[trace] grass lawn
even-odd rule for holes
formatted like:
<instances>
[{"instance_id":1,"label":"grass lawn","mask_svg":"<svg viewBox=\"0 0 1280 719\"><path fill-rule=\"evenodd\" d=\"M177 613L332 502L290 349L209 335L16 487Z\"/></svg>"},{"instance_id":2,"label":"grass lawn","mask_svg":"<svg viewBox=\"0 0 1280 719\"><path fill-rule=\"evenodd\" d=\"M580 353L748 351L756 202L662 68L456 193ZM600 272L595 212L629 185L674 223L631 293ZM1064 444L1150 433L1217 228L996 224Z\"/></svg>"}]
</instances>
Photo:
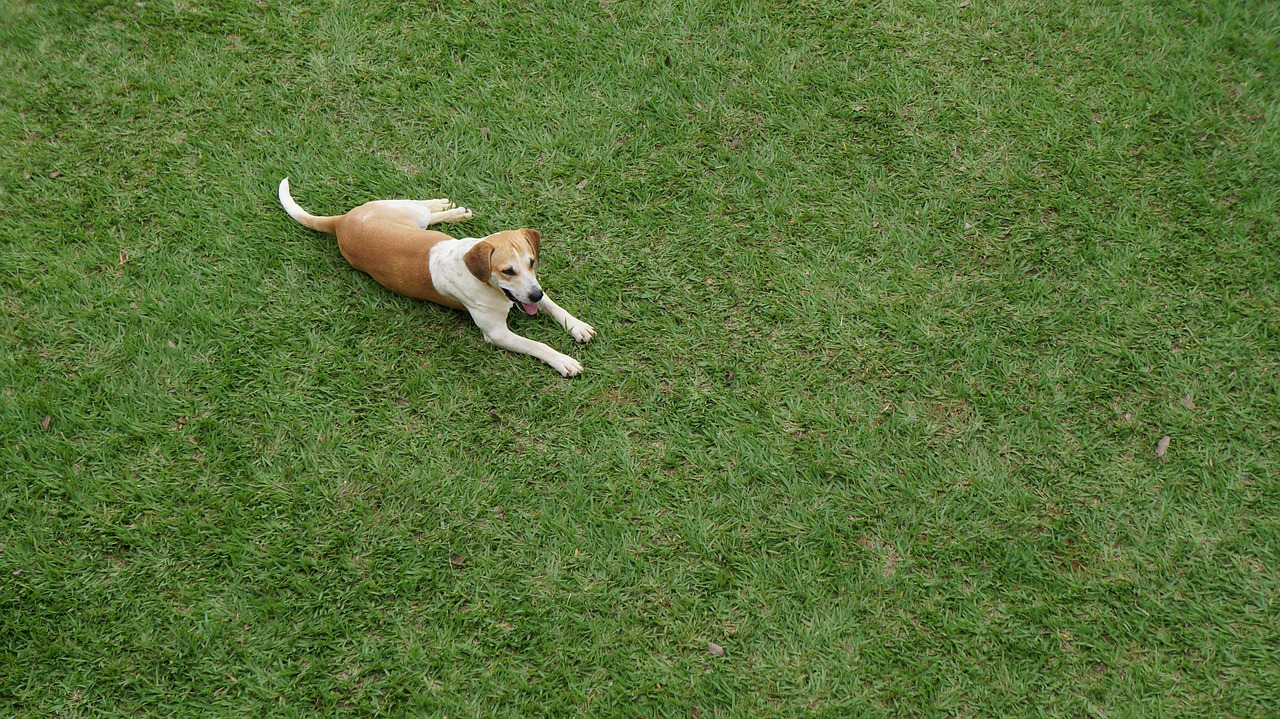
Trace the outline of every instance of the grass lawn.
<instances>
[{"instance_id":1,"label":"grass lawn","mask_svg":"<svg viewBox=\"0 0 1280 719\"><path fill-rule=\"evenodd\" d=\"M1265 1L873 0L866 2L459 2L180 0L0 0L0 715L22 717L1042 716L1263 717L1280 707L1280 8ZM371 199L447 197L478 212L459 237L530 225L544 232L539 277L558 302L601 332L582 347L546 317L510 316L512 329L578 357L586 372L568 381L534 359L490 347L463 313L395 296L344 263L332 237L300 228L278 206L274 189L285 174L304 208L329 215Z\"/></svg>"}]
</instances>

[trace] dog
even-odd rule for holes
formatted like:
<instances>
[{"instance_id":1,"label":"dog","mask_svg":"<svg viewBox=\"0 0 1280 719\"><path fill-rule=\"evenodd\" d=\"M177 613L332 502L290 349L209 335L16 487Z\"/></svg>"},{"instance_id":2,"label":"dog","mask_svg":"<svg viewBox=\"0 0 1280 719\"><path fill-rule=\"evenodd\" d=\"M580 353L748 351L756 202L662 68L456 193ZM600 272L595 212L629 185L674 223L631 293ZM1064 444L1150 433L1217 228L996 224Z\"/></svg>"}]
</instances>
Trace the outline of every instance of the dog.
<instances>
[{"instance_id":1,"label":"dog","mask_svg":"<svg viewBox=\"0 0 1280 719\"><path fill-rule=\"evenodd\" d=\"M548 346L513 333L505 322L513 304L532 316L542 309L582 344L593 340L597 330L561 308L544 293L536 276L541 232L528 228L498 232L487 237L458 239L428 228L432 224L461 222L473 218L472 210L455 206L446 198L430 200L385 200L368 202L338 216L312 216L293 200L287 176L278 185L279 202L293 219L311 229L336 235L341 254L355 269L365 272L386 288L403 295L467 311L488 342L505 349L537 357L565 377L578 376L584 368L577 360Z\"/></svg>"}]
</instances>

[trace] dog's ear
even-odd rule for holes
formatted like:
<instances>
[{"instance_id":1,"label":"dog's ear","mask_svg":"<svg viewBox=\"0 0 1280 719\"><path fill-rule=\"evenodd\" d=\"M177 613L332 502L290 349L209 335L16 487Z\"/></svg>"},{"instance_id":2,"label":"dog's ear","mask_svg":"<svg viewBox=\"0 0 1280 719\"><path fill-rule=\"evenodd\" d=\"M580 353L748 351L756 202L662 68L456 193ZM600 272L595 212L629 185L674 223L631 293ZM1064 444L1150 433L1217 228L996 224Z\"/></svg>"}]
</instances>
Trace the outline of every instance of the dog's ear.
<instances>
[{"instance_id":1,"label":"dog's ear","mask_svg":"<svg viewBox=\"0 0 1280 719\"><path fill-rule=\"evenodd\" d=\"M529 228L523 228L521 231L523 235L530 245L535 258L537 259L539 254L541 234L538 230Z\"/></svg>"},{"instance_id":2,"label":"dog's ear","mask_svg":"<svg viewBox=\"0 0 1280 719\"><path fill-rule=\"evenodd\" d=\"M491 258L494 251L494 246L485 241L480 241L464 254L464 262L468 270L478 279L482 282L488 282L491 274Z\"/></svg>"}]
</instances>

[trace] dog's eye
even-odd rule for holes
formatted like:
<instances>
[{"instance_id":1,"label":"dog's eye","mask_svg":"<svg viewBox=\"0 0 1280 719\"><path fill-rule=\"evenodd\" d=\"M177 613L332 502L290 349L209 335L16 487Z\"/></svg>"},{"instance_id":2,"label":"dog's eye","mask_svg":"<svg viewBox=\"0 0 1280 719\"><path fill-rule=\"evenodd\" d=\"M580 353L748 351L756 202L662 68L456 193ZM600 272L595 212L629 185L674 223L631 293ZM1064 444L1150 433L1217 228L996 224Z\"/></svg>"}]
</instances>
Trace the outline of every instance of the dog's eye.
<instances>
[{"instance_id":1,"label":"dog's eye","mask_svg":"<svg viewBox=\"0 0 1280 719\"><path fill-rule=\"evenodd\" d=\"M501 270L502 274L509 276L513 276L516 274L514 268L506 268Z\"/></svg>"}]
</instances>

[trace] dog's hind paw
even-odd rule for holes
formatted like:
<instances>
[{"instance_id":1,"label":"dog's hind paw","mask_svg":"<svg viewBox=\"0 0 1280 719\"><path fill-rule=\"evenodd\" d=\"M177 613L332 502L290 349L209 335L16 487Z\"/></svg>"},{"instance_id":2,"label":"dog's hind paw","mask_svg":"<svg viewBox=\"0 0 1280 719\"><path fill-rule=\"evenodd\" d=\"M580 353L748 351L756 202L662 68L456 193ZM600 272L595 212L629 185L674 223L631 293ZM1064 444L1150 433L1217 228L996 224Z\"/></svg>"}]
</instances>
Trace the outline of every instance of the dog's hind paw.
<instances>
[{"instance_id":1,"label":"dog's hind paw","mask_svg":"<svg viewBox=\"0 0 1280 719\"><path fill-rule=\"evenodd\" d=\"M463 207L455 207L450 209L433 213L431 220L431 224L442 223L451 223L464 221L474 218L474 213L470 209Z\"/></svg>"}]
</instances>

